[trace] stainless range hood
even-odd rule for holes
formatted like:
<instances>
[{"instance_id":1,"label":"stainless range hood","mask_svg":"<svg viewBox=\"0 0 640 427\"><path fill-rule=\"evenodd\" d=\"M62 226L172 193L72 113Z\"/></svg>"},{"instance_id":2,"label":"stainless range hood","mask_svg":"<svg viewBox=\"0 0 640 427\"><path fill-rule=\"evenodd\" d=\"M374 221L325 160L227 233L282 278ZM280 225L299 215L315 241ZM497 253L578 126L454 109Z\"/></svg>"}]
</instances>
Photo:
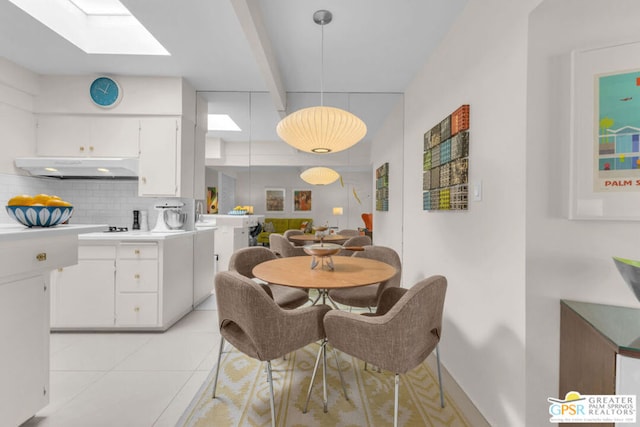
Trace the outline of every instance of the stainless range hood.
<instances>
[{"instance_id":1,"label":"stainless range hood","mask_svg":"<svg viewBox=\"0 0 640 427\"><path fill-rule=\"evenodd\" d=\"M16 167L28 171L31 175L36 176L75 179L136 179L138 176L138 158L103 158L95 157L87 158L65 157L23 157L21 158L16 158L14 162Z\"/></svg>"}]
</instances>

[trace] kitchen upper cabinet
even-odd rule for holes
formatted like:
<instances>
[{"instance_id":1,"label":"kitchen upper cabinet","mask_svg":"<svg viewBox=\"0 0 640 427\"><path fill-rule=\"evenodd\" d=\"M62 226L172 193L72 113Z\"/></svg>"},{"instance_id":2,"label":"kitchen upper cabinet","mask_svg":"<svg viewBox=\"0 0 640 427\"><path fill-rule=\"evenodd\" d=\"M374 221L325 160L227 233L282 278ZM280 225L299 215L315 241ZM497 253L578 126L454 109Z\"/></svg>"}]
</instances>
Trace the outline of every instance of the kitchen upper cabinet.
<instances>
[{"instance_id":1,"label":"kitchen upper cabinet","mask_svg":"<svg viewBox=\"0 0 640 427\"><path fill-rule=\"evenodd\" d=\"M138 157L139 147L140 121L138 117L90 116L66 115L39 115L37 119L37 154L41 156L102 157Z\"/></svg>"},{"instance_id":2,"label":"kitchen upper cabinet","mask_svg":"<svg viewBox=\"0 0 640 427\"><path fill-rule=\"evenodd\" d=\"M183 117L151 117L141 119L140 136L139 177L139 196L158 197L176 197L193 198L194 192L195 124Z\"/></svg>"}]
</instances>

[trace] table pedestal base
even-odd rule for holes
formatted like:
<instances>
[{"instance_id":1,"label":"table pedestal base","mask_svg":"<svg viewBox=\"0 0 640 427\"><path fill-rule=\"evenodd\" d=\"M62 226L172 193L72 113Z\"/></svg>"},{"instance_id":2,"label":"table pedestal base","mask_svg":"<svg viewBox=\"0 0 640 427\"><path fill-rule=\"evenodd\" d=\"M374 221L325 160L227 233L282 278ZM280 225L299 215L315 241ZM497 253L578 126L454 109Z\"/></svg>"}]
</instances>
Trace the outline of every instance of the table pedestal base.
<instances>
[{"instance_id":1,"label":"table pedestal base","mask_svg":"<svg viewBox=\"0 0 640 427\"><path fill-rule=\"evenodd\" d=\"M333 271L334 271L334 265L333 260L331 256L320 256L312 255L311 263L310 268L314 270L319 263L318 257L320 260L321 269L323 269L326 265L328 270Z\"/></svg>"}]
</instances>

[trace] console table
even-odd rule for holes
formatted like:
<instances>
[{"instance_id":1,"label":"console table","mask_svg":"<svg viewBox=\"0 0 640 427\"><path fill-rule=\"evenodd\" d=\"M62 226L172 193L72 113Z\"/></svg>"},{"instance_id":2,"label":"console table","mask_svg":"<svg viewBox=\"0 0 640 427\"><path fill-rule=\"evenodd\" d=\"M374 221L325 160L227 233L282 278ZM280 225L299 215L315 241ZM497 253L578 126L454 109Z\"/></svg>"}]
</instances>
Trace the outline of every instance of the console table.
<instances>
[{"instance_id":1,"label":"console table","mask_svg":"<svg viewBox=\"0 0 640 427\"><path fill-rule=\"evenodd\" d=\"M640 384L634 377L638 377L640 372L640 309L582 302L561 300L560 371L559 398L563 398L568 391L575 391L585 395L639 394ZM562 425L590 426L601 427L615 424L566 424Z\"/></svg>"}]
</instances>

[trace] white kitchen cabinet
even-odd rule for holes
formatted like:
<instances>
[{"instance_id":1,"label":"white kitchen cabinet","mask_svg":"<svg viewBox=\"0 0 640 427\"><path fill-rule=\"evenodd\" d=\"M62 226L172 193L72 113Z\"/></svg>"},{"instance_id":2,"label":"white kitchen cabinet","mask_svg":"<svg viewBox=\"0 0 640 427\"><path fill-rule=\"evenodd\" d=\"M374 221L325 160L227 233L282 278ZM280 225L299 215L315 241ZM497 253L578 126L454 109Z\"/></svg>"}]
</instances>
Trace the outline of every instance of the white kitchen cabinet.
<instances>
[{"instance_id":1,"label":"white kitchen cabinet","mask_svg":"<svg viewBox=\"0 0 640 427\"><path fill-rule=\"evenodd\" d=\"M197 231L194 237L194 270L193 303L194 307L210 296L213 290L216 264L215 257L215 228L204 228Z\"/></svg>"},{"instance_id":2,"label":"white kitchen cabinet","mask_svg":"<svg viewBox=\"0 0 640 427\"><path fill-rule=\"evenodd\" d=\"M130 243L122 242L118 249L116 281L116 326L133 326L158 325L158 301L159 277L158 244L154 242L146 243L134 242Z\"/></svg>"},{"instance_id":3,"label":"white kitchen cabinet","mask_svg":"<svg viewBox=\"0 0 640 427\"><path fill-rule=\"evenodd\" d=\"M182 117L150 117L141 119L140 136L139 175L139 196L150 197L174 197L193 198L194 194L195 136L195 125L190 121ZM199 159L203 169L204 167L204 159Z\"/></svg>"},{"instance_id":4,"label":"white kitchen cabinet","mask_svg":"<svg viewBox=\"0 0 640 427\"><path fill-rule=\"evenodd\" d=\"M158 293L118 293L116 296L116 305L117 309L116 316L118 326L140 327L149 326L157 326L158 322Z\"/></svg>"},{"instance_id":5,"label":"white kitchen cabinet","mask_svg":"<svg viewBox=\"0 0 640 427\"><path fill-rule=\"evenodd\" d=\"M216 252L218 256L218 265L219 271L227 271L231 255L237 250L248 246L248 227L241 227L219 226L215 232Z\"/></svg>"},{"instance_id":6,"label":"white kitchen cabinet","mask_svg":"<svg viewBox=\"0 0 640 427\"><path fill-rule=\"evenodd\" d=\"M0 224L0 426L19 426L49 403L49 317L50 297L49 274L52 270L77 263L78 233L100 230L100 226L84 226L62 225L45 229L29 229L17 224Z\"/></svg>"},{"instance_id":7,"label":"white kitchen cabinet","mask_svg":"<svg viewBox=\"0 0 640 427\"><path fill-rule=\"evenodd\" d=\"M140 120L136 117L106 116L54 115L39 115L37 119L37 140L36 151L39 156L101 157L138 157L139 147Z\"/></svg>"},{"instance_id":8,"label":"white kitchen cabinet","mask_svg":"<svg viewBox=\"0 0 640 427\"><path fill-rule=\"evenodd\" d=\"M191 310L193 306L194 266L193 261L194 233L180 233L167 236L150 233L129 233L129 238L113 236L126 233L94 233L94 235L83 235L80 241L78 266L52 272L52 330L165 330Z\"/></svg>"},{"instance_id":9,"label":"white kitchen cabinet","mask_svg":"<svg viewBox=\"0 0 640 427\"><path fill-rule=\"evenodd\" d=\"M249 246L249 228L255 226L259 222L264 221L264 215L230 215L218 214L216 215L210 215L211 219L215 218L217 227L215 239L216 245L216 252L218 255L218 271L227 271L230 257L237 250Z\"/></svg>"},{"instance_id":10,"label":"white kitchen cabinet","mask_svg":"<svg viewBox=\"0 0 640 427\"><path fill-rule=\"evenodd\" d=\"M49 296L45 280L40 274L36 276L0 284L0 335L2 339L2 350L0 350L0 419L0 426L17 426L32 416L49 402L49 353L48 308Z\"/></svg>"},{"instance_id":11,"label":"white kitchen cabinet","mask_svg":"<svg viewBox=\"0 0 640 427\"><path fill-rule=\"evenodd\" d=\"M116 249L115 245L101 246L95 246L88 245L78 247L78 264L73 266L58 269L52 272L51 277L52 294L51 327L56 328L72 327L79 324L89 327L109 327L114 325L114 299L115 261Z\"/></svg>"}]
</instances>

